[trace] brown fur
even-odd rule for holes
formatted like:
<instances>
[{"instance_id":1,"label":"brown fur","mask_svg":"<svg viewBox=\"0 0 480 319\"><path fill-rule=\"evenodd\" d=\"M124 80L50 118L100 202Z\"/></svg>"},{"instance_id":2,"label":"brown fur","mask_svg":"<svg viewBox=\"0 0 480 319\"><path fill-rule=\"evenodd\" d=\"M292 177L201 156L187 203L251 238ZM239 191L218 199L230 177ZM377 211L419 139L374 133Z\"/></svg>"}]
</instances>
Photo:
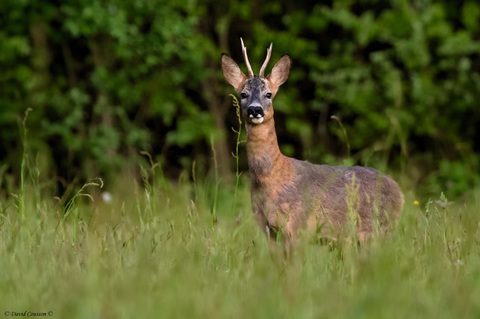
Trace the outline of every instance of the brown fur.
<instances>
[{"instance_id":1,"label":"brown fur","mask_svg":"<svg viewBox=\"0 0 480 319\"><path fill-rule=\"evenodd\" d=\"M222 69L226 79L239 93L246 97L242 99L242 115L244 119L247 133L247 152L251 185L251 194L253 213L260 227L273 239L280 229L288 245L296 241L300 229L307 229L313 236L324 237L336 237L342 233L350 223L354 227L361 241L372 232L374 224L378 224L380 230L384 231L391 222L397 220L403 207L403 195L397 183L389 177L371 168L319 165L287 157L281 153L278 145L273 116L273 107L271 101L277 92L279 86L287 80L291 62L289 56L285 54L273 68L271 74L263 78L247 78L232 59L223 53L222 58ZM248 109L255 97L250 97L256 89L264 113L263 122L257 123L253 119L248 117ZM267 98L269 92L272 98Z\"/></svg>"}]
</instances>

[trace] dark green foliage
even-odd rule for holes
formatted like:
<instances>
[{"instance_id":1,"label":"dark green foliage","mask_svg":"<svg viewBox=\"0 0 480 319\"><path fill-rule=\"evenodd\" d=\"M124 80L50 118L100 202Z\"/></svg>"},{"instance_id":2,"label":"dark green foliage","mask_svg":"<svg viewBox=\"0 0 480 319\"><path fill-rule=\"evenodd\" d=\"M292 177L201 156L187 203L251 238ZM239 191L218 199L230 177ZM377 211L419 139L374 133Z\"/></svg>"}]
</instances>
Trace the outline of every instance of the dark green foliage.
<instances>
[{"instance_id":1,"label":"dark green foliage","mask_svg":"<svg viewBox=\"0 0 480 319\"><path fill-rule=\"evenodd\" d=\"M478 184L478 159L480 148L480 114L477 110L480 99L480 4L475 1L361 1L335 0L321 3L279 1L260 4L254 1L181 1L151 0L131 1L69 0L63 1L5 0L0 3L0 170L0 185L7 185L5 176L18 176L22 151L21 125L25 109L33 108L27 122L31 161L40 161L50 169L41 173L66 184L74 180L116 174L126 168L137 167L140 149L148 151L161 163L167 176L175 177L195 161L199 172L213 168L212 141L220 173L226 177L232 169L236 135L229 127L237 127L235 113L228 95L231 90L221 76L219 58L223 50L241 62L239 37L244 36L255 73L259 68L269 42L274 42L272 61L288 50L294 62L290 79L281 89L275 101L278 134L283 152L316 162L342 162L338 158L350 155L349 162L376 166L389 164L396 169L416 165L422 173L417 180L434 182L442 190L457 195ZM347 133L332 118L332 114L338 117Z\"/></svg>"}]
</instances>

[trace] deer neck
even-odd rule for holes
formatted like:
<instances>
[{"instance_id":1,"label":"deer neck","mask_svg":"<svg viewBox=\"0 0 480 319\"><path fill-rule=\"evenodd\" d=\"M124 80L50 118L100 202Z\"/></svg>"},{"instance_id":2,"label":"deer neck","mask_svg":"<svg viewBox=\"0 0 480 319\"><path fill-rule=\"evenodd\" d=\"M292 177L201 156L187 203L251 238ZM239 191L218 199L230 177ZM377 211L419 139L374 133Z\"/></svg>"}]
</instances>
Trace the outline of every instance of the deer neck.
<instances>
[{"instance_id":1,"label":"deer neck","mask_svg":"<svg viewBox=\"0 0 480 319\"><path fill-rule=\"evenodd\" d=\"M254 125L246 122L246 130L247 140L246 147L250 174L252 181L261 182L269 178L269 176L274 175L276 169L278 170L285 156L280 151L278 144L274 120L272 118L267 121L259 125Z\"/></svg>"}]
</instances>

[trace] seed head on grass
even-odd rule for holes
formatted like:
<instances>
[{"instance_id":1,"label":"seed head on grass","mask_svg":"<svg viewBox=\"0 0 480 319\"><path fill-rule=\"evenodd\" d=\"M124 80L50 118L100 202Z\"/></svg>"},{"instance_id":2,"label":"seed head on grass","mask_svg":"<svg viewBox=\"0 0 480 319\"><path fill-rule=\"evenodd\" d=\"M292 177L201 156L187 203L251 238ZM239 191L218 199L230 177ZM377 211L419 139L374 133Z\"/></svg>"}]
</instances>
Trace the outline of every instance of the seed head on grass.
<instances>
[{"instance_id":1,"label":"seed head on grass","mask_svg":"<svg viewBox=\"0 0 480 319\"><path fill-rule=\"evenodd\" d=\"M330 118L334 120L338 123L340 128L343 135L344 140L347 145L347 153L349 159L350 157L350 151L351 153L350 145L348 137L347 132L340 118L335 115L332 115Z\"/></svg>"},{"instance_id":2,"label":"seed head on grass","mask_svg":"<svg viewBox=\"0 0 480 319\"><path fill-rule=\"evenodd\" d=\"M90 194L89 194L85 192L84 191L86 187L93 186L100 188L100 189L103 188L104 184L103 180L101 178L97 177L91 181L84 184L78 192L70 199L65 208L65 211L63 219L64 220L67 218L70 213L75 202L78 197L85 197L89 198L93 203L94 199Z\"/></svg>"},{"instance_id":3,"label":"seed head on grass","mask_svg":"<svg viewBox=\"0 0 480 319\"><path fill-rule=\"evenodd\" d=\"M228 94L232 97L233 101L233 105L236 109L236 114L239 124L242 124L241 117L240 108L240 104L238 100L233 94Z\"/></svg>"}]
</instances>

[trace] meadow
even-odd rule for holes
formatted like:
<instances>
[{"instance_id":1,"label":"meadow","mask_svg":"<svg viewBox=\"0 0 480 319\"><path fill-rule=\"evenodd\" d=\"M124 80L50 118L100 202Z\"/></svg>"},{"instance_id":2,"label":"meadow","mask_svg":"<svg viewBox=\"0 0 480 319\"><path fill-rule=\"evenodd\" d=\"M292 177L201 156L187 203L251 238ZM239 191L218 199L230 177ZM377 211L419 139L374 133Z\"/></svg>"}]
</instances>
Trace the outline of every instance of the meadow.
<instances>
[{"instance_id":1,"label":"meadow","mask_svg":"<svg viewBox=\"0 0 480 319\"><path fill-rule=\"evenodd\" d=\"M75 1L0 0L0 102L0 319L30 317L83 318L480 318L480 115L477 104L480 98L480 1L380 1L376 0L288 1L172 1L157 0ZM246 171L244 146L228 93L234 92L222 75L220 56L223 51L241 62L240 36L245 40L252 61L263 61L267 44L274 42L273 61L288 51L293 61L292 72L275 101L278 140L285 155L328 164L366 165L392 174L405 193L405 208L396 228L384 236L374 234L368 244L360 247L349 236L330 242L316 242L303 233L294 254L285 260L279 251L271 251L267 239L252 217L249 182ZM236 178L228 182L234 162L231 152L236 138Z\"/></svg>"},{"instance_id":2,"label":"meadow","mask_svg":"<svg viewBox=\"0 0 480 319\"><path fill-rule=\"evenodd\" d=\"M480 192L474 192L468 200L448 205L444 196L419 204L405 185L406 205L398 226L386 236L376 236L364 247L345 240L328 243L316 243L304 235L294 255L287 259L277 258L271 253L265 236L258 227L251 214L249 184L245 176L239 177L238 186L224 187L214 178L207 178L201 182L182 178L176 183L169 182L151 170L144 170L144 181L136 183L123 177L107 186L99 178L83 186L66 205L59 205L59 199L42 195L38 185L26 181L13 200L2 200L0 208L0 318L38 316L58 318L480 318ZM111 198L101 197L107 189Z\"/></svg>"}]
</instances>

